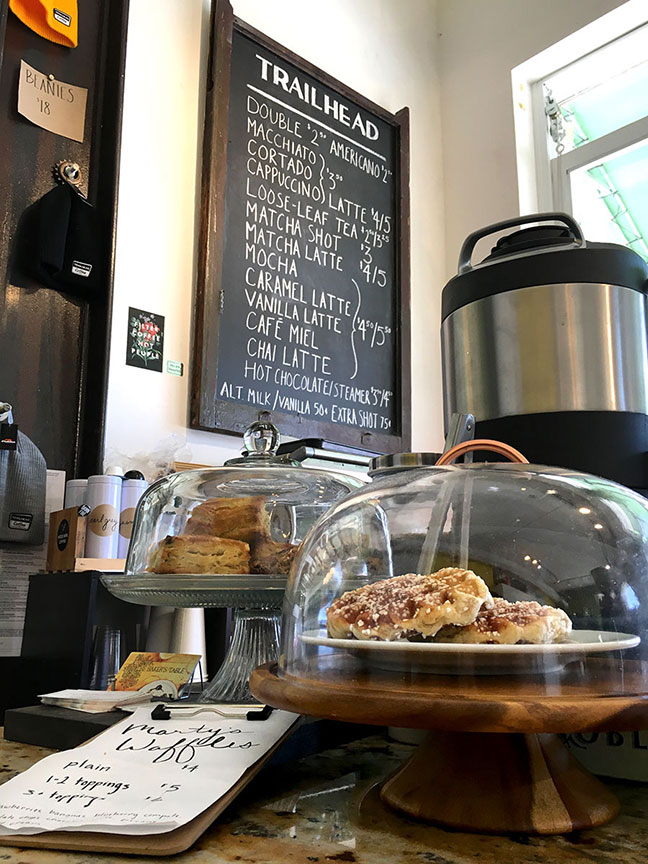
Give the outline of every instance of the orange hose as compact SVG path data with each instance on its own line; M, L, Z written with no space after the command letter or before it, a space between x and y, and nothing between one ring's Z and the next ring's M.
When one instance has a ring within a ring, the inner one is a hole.
M494 452L505 457L511 462L528 464L528 460L517 450L509 445L495 440L487 439L477 439L466 441L456 445L441 455L436 464L438 466L452 464L456 459L465 454L472 451L483 450Z

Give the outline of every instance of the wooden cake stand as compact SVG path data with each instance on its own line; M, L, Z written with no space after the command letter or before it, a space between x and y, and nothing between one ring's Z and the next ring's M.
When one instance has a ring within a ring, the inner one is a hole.
M592 658L547 677L530 675L473 677L359 669L347 655L337 654L323 659L319 671L299 677L279 676L276 662L257 667L250 678L251 691L260 701L289 711L343 721L431 730L408 762L383 783L381 800L407 815L460 830L487 833L559 834L601 825L617 815L620 805L614 795L570 754L556 733L641 729L648 725L648 663L625 661L621 673L619 660Z

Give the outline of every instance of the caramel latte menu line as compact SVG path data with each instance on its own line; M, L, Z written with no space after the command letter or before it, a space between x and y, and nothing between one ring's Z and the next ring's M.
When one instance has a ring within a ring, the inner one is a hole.
M269 411L278 411L388 434L398 432L394 394L396 319L394 216L395 188L391 165L394 158L393 130L387 123L358 108L286 61L278 61L237 31L233 36L223 273L221 297L217 399L244 403Z

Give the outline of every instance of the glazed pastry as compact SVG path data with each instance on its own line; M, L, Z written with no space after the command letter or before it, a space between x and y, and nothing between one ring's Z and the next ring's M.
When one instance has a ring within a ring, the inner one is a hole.
M252 546L257 543L270 538L270 517L266 507L266 500L262 495L236 498L216 498L207 500L193 510L184 531L185 535L205 535L242 541Z
M345 593L332 604L327 611L328 635L335 638L353 638L365 640L391 640L430 638L443 628L452 625L461 626L473 622L482 607L491 605L493 601L486 583L472 571L449 567L430 574L407 574L376 582Z
M251 573L268 574L278 574L287 575L298 550L298 546L287 543L281 543L268 540L252 545L251 556Z
M151 572L162 574L245 574L249 572L250 563L249 544L240 541L224 538L198 535L194 536L168 536L155 547L148 568Z
M495 598L492 607L481 609L474 622L466 626L449 628L438 633L435 641L480 644L545 644L565 641L571 632L572 622L563 610L530 601L509 602L501 598Z

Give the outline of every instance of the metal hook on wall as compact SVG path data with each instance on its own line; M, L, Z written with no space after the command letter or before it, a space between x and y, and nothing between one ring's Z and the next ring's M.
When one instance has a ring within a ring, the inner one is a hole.
M59 161L53 168L54 177L57 182L69 185L73 187L82 198L86 197L81 190L80 187L83 182L83 176L82 171L78 163L67 159Z

